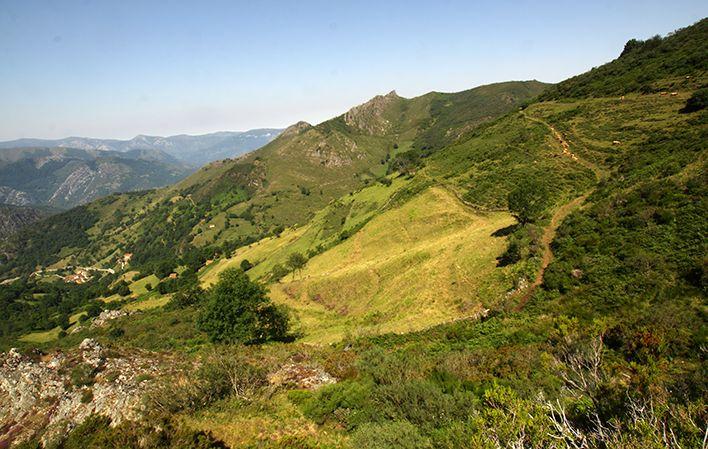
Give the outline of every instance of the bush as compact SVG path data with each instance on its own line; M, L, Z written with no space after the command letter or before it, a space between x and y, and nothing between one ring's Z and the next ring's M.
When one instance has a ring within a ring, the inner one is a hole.
M221 352L216 352L203 359L199 368L178 379L167 379L148 394L148 404L151 410L167 416L183 411L194 411L202 409L217 401L233 395L241 400L247 401L252 399L263 386L267 385L266 373L242 358Z
M352 446L361 449L421 449L432 448L431 441L419 433L417 427L406 421L395 421L381 424L366 424L360 427L352 436L353 444Z
M241 270L245 272L249 270L253 267L253 264L247 259L245 259L241 261L240 266Z
M264 287L257 283L250 280L246 274L240 269L228 269L220 274L218 283L209 291L206 303L199 317L198 322L200 329L207 333L211 341L229 343L257 343L269 340L281 340L286 337L288 330L288 317L286 312L272 303L266 296Z
M171 307L180 309L196 305L202 302L204 297L204 290L196 284L178 291L171 297L169 304Z
M284 277L289 273L288 269L281 264L275 264L271 270L270 275L271 282L272 281L278 281Z
M85 364L80 364L73 368L70 374L70 378L72 385L77 387L90 386L94 384L95 378L94 380L95 371L93 367L89 365Z
M708 106L708 88L703 88L694 92L692 96L688 99L685 106L681 111L685 113L695 112L704 109Z
M533 179L526 179L519 184L508 196L508 207L510 211L517 219L520 223L525 224L539 220L545 210L549 205L549 194L545 185L537 180Z

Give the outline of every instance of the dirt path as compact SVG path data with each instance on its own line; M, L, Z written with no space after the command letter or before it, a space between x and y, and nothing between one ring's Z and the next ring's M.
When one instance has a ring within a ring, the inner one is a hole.
M564 204L555 211L548 226L544 230L541 240L543 251L542 259L540 268L534 280L524 291L520 292L521 296L520 300L515 310L520 310L523 308L537 288L542 284L544 275L547 268L553 259L553 253L550 246L562 221L572 212L580 208L589 195L594 191L595 186L581 195ZM567 139L549 123L541 119L529 116L524 112L522 112L523 116L529 120L543 125L549 129L554 137L561 146L563 155L567 156L592 171L595 175L597 182L607 177L607 171L596 164L590 161L580 158L571 151Z
M541 119L530 116L523 110L522 115L530 121L541 124L549 129L556 140L561 146L563 155L569 157L580 164L589 169L595 174L597 180L599 181L607 177L607 171L593 162L587 160L579 157L570 150L569 141L551 124Z
M550 245L554 238L557 230L563 220L572 212L578 209L586 199L590 193L589 191L558 208L552 217L550 223L544 230L541 240L544 249L540 268L533 282L522 292L523 294L516 308L517 311L522 309L528 301L536 289L542 284L544 275L546 270L553 258L553 254Z

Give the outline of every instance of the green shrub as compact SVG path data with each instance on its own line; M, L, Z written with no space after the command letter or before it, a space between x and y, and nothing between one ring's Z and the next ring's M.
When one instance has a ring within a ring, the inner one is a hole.
M421 435L416 426L406 421L396 421L380 424L366 424L362 426L352 435L353 447L364 449L420 449L433 448L430 439Z
M199 328L207 333L213 342L236 343L256 343L272 340L283 340L288 334L288 316L285 310L273 304L267 297L263 286L250 280L246 274L240 269L227 269L219 275L219 280L208 293L207 300L198 319Z
M687 101L685 106L681 111L687 113L694 112L705 109L708 105L708 88L702 88L695 91L692 95Z
M72 369L70 375L71 384L77 387L90 386L94 384L95 380L95 369L90 365L82 363L76 366Z

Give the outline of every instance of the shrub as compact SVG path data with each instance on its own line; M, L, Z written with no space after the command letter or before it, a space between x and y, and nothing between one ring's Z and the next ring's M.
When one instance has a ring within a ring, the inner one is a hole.
M240 266L241 270L242 270L245 272L249 270L253 267L253 264L247 259L245 259L241 261Z
M85 364L79 364L73 368L70 374L70 378L72 385L78 387L89 386L93 385L94 381L95 370L92 366Z
M508 196L508 207L510 211L517 219L520 223L524 224L537 221L549 205L549 194L545 185L537 180L533 179L526 179L519 184Z
M381 424L366 424L360 427L352 436L353 444L352 446L361 449L421 449L432 448L431 441L419 433L417 427L406 421L395 421Z
M178 291L171 297L169 304L172 308L186 308L201 303L204 297L204 290L196 284Z
M298 252L294 252L288 257L287 264L291 271L294 273L298 271L302 271L307 262L307 258L302 254Z
M199 317L198 322L199 327L208 334L210 339L214 342L235 343L256 343L271 340L280 340L287 336L289 319L286 312L272 303L267 297L263 286L250 280L246 274L239 269L228 269L220 274L218 283L209 291L207 301Z
M685 106L681 111L686 113L695 112L704 109L708 106L708 88L702 88L695 91L691 97L687 101Z

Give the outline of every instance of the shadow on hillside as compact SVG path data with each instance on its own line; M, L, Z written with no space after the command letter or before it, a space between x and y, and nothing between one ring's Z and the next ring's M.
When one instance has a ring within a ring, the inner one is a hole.
M511 234L518 228L519 224L515 223L516 224L513 224L497 230L492 233L491 236L496 237L503 237L507 236Z

